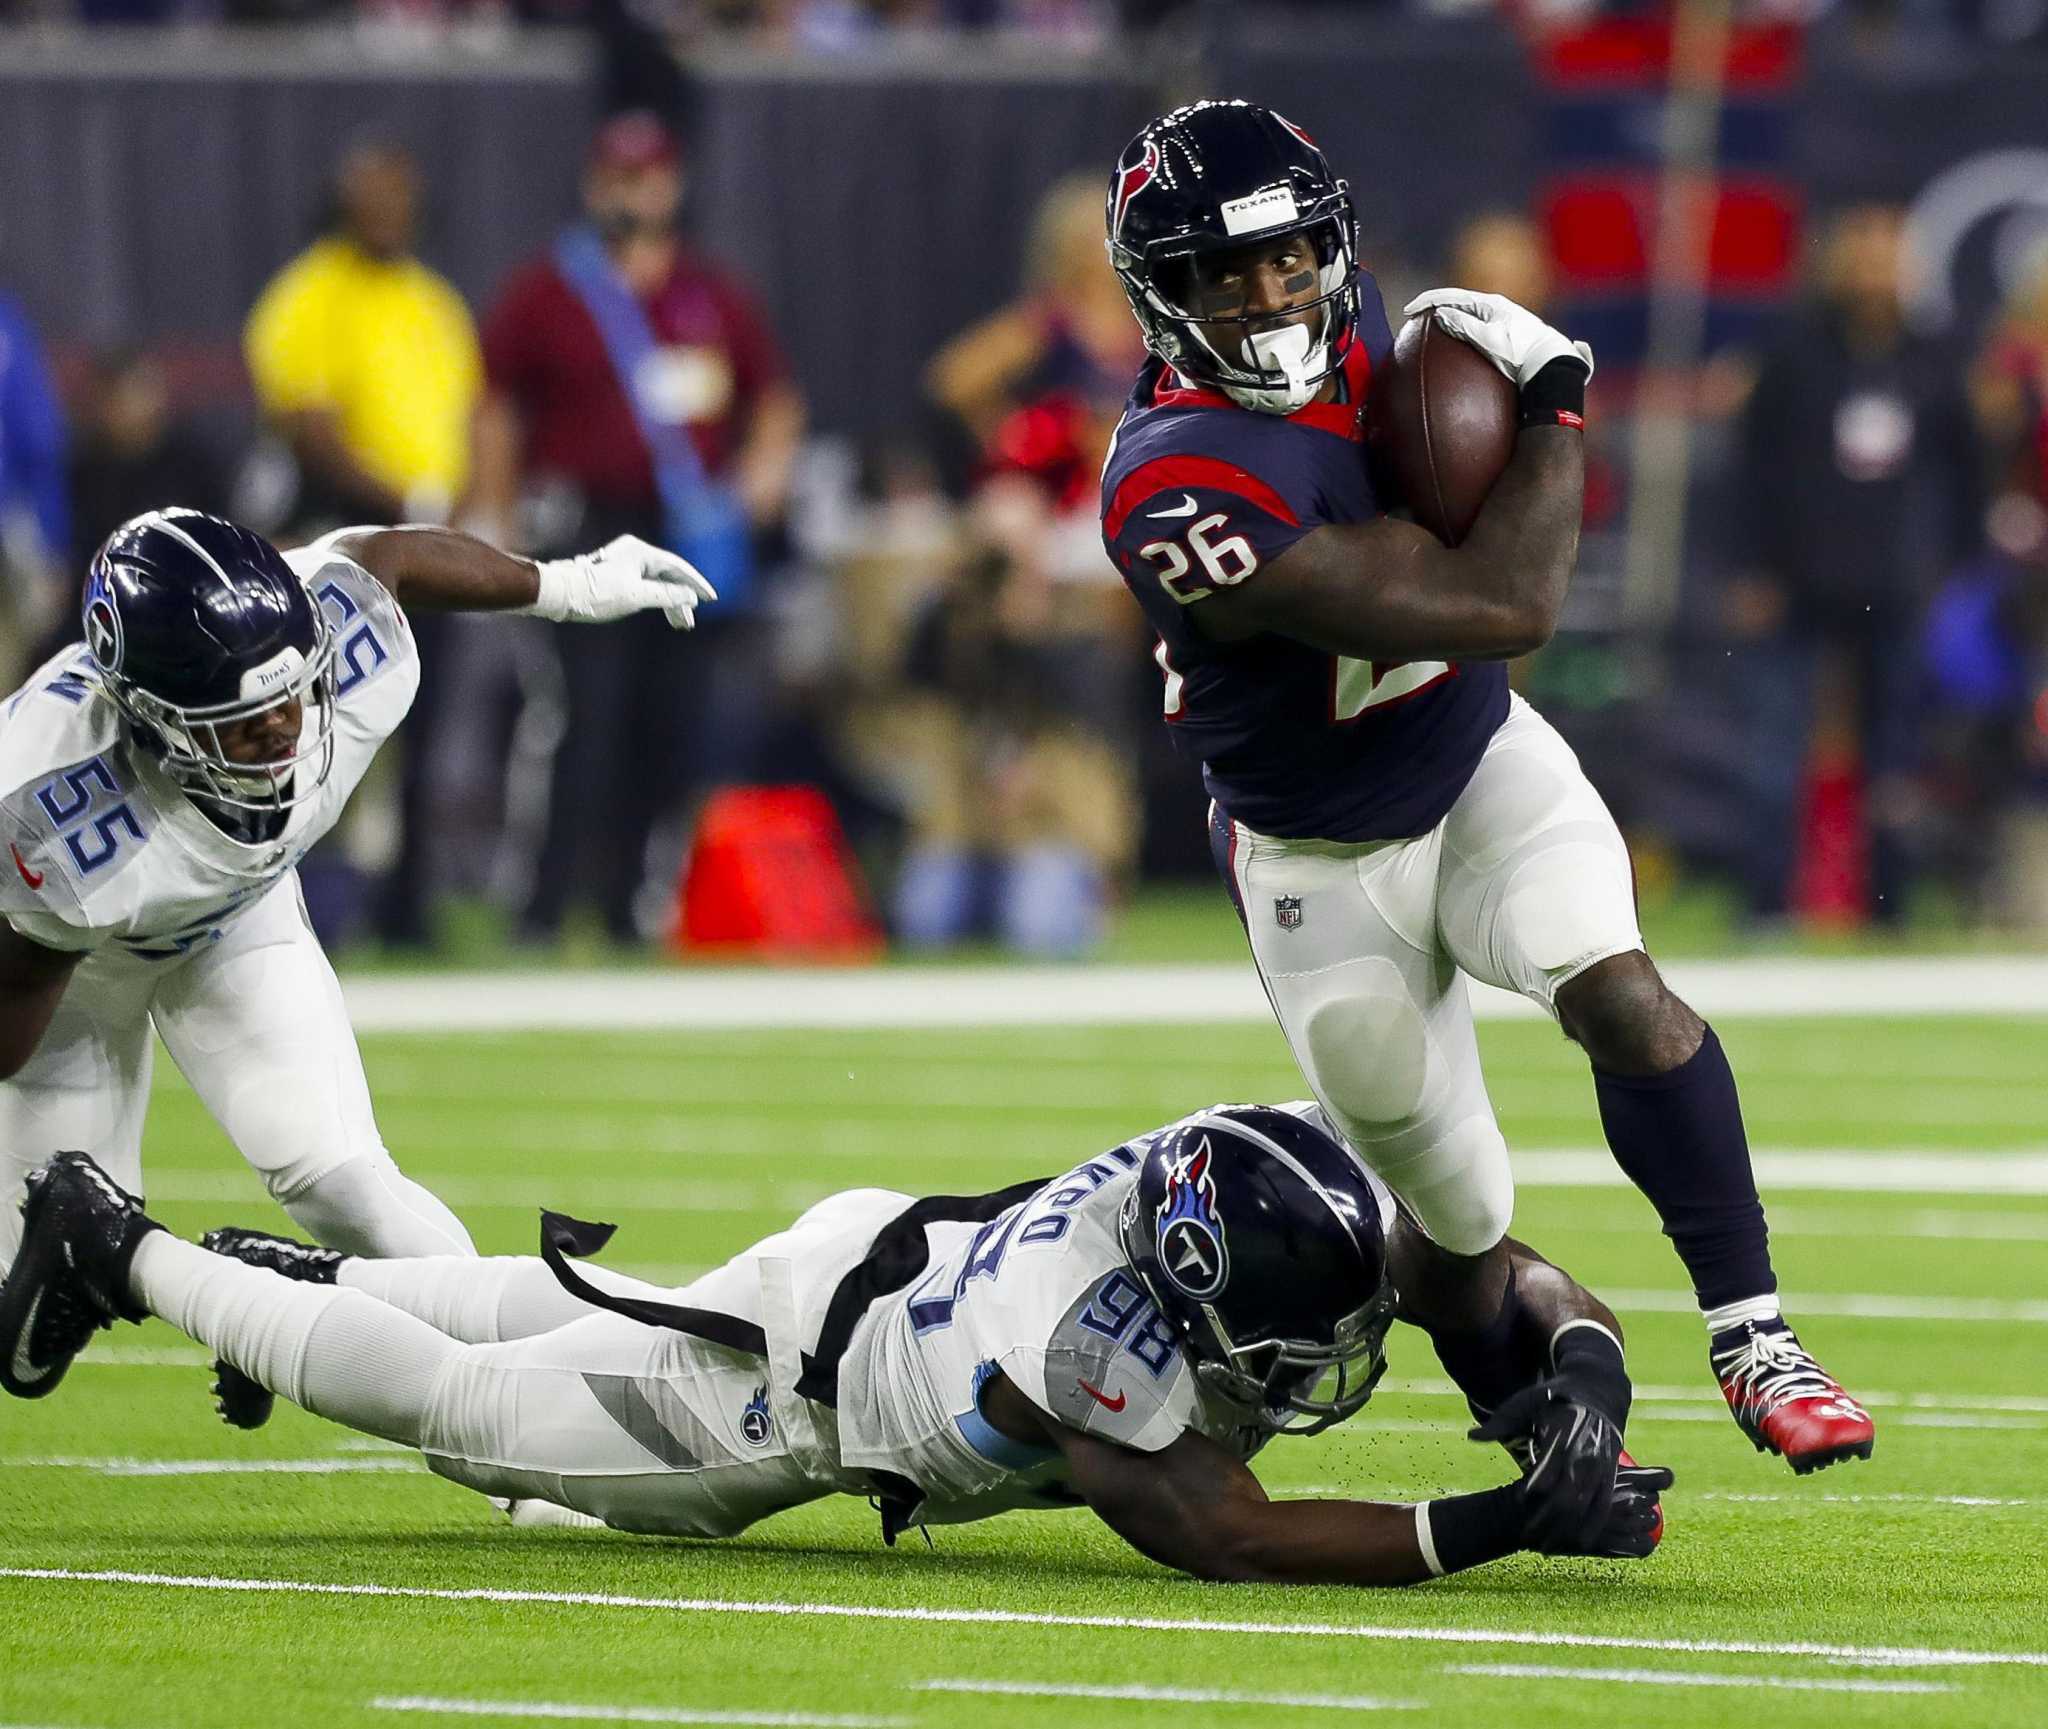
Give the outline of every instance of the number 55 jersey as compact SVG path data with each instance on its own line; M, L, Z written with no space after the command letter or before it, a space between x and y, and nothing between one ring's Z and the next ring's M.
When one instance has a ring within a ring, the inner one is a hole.
M24 937L50 948L83 953L108 947L161 961L210 940L290 872L303 854L332 828L381 744L406 717L421 676L411 632L394 598L367 571L332 548L334 536L284 556L306 581L335 631L333 765L317 796L294 807L276 837L252 843L231 836L213 823L167 775L92 680L90 654L82 645L63 651L37 671L0 711L0 843L9 849L0 869L0 915Z
M1271 633L1232 643L1208 639L1193 615L1221 590L1259 582L1264 568L1320 525L1368 522L1383 512L1364 456L1364 414L1375 366L1386 361L1392 341L1377 285L1361 272L1359 330L1340 373L1337 397L1284 416L1246 410L1211 390L1191 387L1156 358L1144 366L1115 435L1102 482L1104 545L1157 635L1167 719L1178 747L1202 762L1207 790L1229 817L1263 835L1353 842L1412 837L1429 831L1449 812L1509 709L1505 667L1498 663L1403 662L1337 656Z

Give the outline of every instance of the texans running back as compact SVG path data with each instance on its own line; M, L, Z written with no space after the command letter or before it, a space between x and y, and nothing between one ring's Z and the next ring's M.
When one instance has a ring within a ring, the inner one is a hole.
M1427 1287L1434 1253L1308 1107L1216 1106L1113 1149L1056 1178L971 1197L912 1198L875 1188L837 1194L687 1288L666 1291L568 1259L601 1247L612 1229L544 1214L542 1258L360 1260L252 1231L219 1230L198 1247L166 1235L84 1155L64 1154L31 1177L25 1244L0 1296L0 1350L58 1366L115 1317L162 1316L265 1386L323 1416L420 1449L437 1473L492 1496L545 1497L622 1530L716 1538L832 1492L875 1497L885 1534L1027 1508L1087 1505L1146 1555L1207 1578L1395 1585L1453 1572L1517 1551L1641 1557L1657 1545L1667 1471L1633 1466L1619 1450L1631 1391L1612 1314L1565 1275L1518 1244L1507 1257L1533 1327L1519 1348L1535 1374L1478 1435L1518 1445L1531 1468L1503 1487L1411 1505L1270 1501L1244 1463L1276 1433L1313 1433L1360 1410L1380 1374L1396 1279Z
M1604 1130L1619 1165L1653 1203L1694 1282L1722 1391L1743 1431L1802 1472L1873 1451L1873 1425L1783 1321L1734 1080L1715 1034L1668 989L1642 947L1628 855L1610 815L1561 737L1509 688L1504 663L1545 643L1555 627L1575 561L1583 488L1582 426L1592 354L1502 297L1440 289L1407 307L1485 354L1519 389L1521 430L1513 458L1458 548L1392 517L1363 450L1365 404L1392 341L1375 282L1359 265L1352 200L1320 149L1292 122L1251 103L1206 101L1156 119L1131 142L1109 180L1107 246L1150 349L1107 461L1101 497L1104 542L1158 636L1168 726L1204 768L1216 855L1274 1008L1309 1084L1347 1141L1447 1251L1477 1256L1502 1238L1512 1217L1513 1178L1480 1071L1461 971L1540 1003L1590 1057Z
M21 1178L60 1147L87 1149L126 1187L142 1188L140 1153L155 1035L273 1196L318 1240L365 1255L471 1253L469 1236L445 1205L399 1172L382 1143L336 978L306 920L294 866L334 824L379 747L404 719L422 675L403 607L522 610L558 620L597 621L659 607L681 628L712 591L684 561L637 541L618 540L596 555L539 566L441 529L344 530L290 554L223 519L172 508L124 524L95 555L84 601L84 643L52 658L0 710L0 1091L0 1268L14 1256Z

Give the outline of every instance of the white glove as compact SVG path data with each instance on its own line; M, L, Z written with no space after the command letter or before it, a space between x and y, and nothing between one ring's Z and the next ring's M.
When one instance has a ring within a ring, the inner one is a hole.
M1594 363L1589 345L1572 341L1534 314L1504 296L1452 288L1434 290L1414 298L1403 310L1408 318L1432 311L1439 328L1487 356L1518 388L1524 387L1547 363L1567 356L1583 361L1590 379Z
M556 622L607 623L648 610L661 609L673 629L692 629L697 605L717 599L713 585L686 560L631 535L618 537L594 553L539 563L539 589L534 603L514 610Z

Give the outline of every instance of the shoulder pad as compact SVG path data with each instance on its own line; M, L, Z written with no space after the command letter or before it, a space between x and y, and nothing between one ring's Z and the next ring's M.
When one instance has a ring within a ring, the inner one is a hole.
M1070 1427L1140 1450L1153 1451L1171 1444L1190 1423L1195 1405L1192 1377L1184 1355L1142 1289L1126 1270L1118 1267L1093 1283L1065 1312L1044 1349L1044 1403L1053 1416Z
M344 702L397 666L410 663L416 654L409 625L395 597L367 570L332 545L341 536L364 531L347 528L285 555L287 561L306 581L336 634L335 687L337 702Z

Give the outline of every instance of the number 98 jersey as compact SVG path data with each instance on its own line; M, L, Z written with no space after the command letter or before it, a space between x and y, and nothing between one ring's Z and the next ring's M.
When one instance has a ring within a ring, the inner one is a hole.
M838 1420L841 1461L848 1469L889 1471L924 1488L923 1523L962 1522L1021 1507L1073 1504L1059 1453L1023 1445L994 1430L980 1410L982 1388L998 1371L1039 1410L1068 1427L1138 1450L1158 1452L1191 1428L1246 1459L1270 1436L1251 1411L1229 1402L1197 1378L1174 1333L1131 1273L1116 1222L1149 1144L1177 1123L1090 1159L983 1225L945 1224L927 1226L932 1255L928 1272L907 1290L875 1303L855 1330L840 1371ZM1310 1114L1314 1104L1281 1107ZM1392 1201L1374 1184L1388 1213Z
M183 954L252 905L332 828L381 744L402 722L418 689L420 669L410 629L395 599L370 573L332 548L342 532L283 556L308 584L336 632L334 760L319 795L294 807L274 840L252 844L230 837L208 819L135 740L113 704L92 681L90 655L82 645L59 652L0 708L0 846L0 917L31 942L80 953L111 947L154 958Z
M1155 656L1165 680L1165 715L1179 747L1202 761L1207 789L1231 818L1264 835L1354 842L1415 836L1435 826L1455 802L1509 708L1504 665L1358 660L1269 633L1238 642L1211 641L1191 615L1220 591L1259 580L1261 570L1320 525L1365 522L1382 513L1363 452L1364 410L1375 366L1391 352L1391 337L1377 285L1361 272L1359 333L1344 362L1338 399L1282 416L1243 409L1215 391L1191 387L1155 358L1145 363L1117 431L1102 479L1102 530L1106 548L1160 639Z

